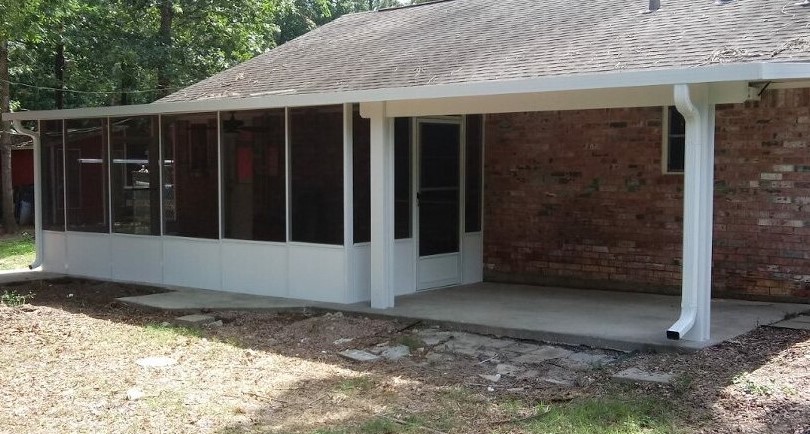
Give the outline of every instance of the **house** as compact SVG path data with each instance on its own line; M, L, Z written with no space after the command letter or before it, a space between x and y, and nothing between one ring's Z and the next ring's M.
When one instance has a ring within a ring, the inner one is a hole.
M710 295L808 301L810 286L810 8L804 2L679 0L620 0L600 5L559 0L453 0L345 16L269 52L148 105L14 113L10 120L37 120L37 223L40 245L37 267L74 275L344 303L367 302L380 310L393 306L397 295L484 280L682 293L682 316L667 332L670 337L703 341L709 337Z
M12 186L14 193L14 203L15 215L19 223L25 225L30 225L32 222L34 173L33 175L33 144L31 139L23 135L12 135L11 155L12 177ZM3 158L0 155L0 165ZM21 204L26 201L25 205Z

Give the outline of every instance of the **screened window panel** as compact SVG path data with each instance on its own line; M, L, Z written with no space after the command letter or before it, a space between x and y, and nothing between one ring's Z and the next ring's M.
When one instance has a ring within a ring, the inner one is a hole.
M219 238L218 192L217 117L214 113L201 114L162 116L163 151L163 205L164 235L170 235L197 238L215 239Z
M160 235L160 178L159 151L159 125L157 116L140 116L142 117L110 118L111 189L113 232L118 233L146 235Z
M40 122L41 152L40 162L41 164L42 226L44 230L65 231L64 206L64 176L63 143L64 133L62 120L48 120Z
M395 239L407 239L412 237L412 149L411 145L412 131L412 118L395 118L395 163L395 181Z
M466 120L466 161L465 176L466 180L465 193L465 232L479 232L481 228L482 183L483 118L483 115L467 115Z
M221 114L221 132L223 151L223 202L224 238L262 241L286 242L286 186L285 163L285 109L263 111L248 111Z
M370 120L360 117L359 106L355 105L353 112L353 174L354 224L354 243L370 242L370 210L371 206L370 197Z
M67 229L71 231L109 233L107 182L107 119L72 119L65 121L65 182L67 202Z
M294 108L289 110L290 164L290 224L292 241L322 244L342 245L344 241L343 194L343 106L321 106L315 107Z

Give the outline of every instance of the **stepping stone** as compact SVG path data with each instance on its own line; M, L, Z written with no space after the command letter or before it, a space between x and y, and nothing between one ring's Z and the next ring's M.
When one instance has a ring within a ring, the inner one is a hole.
M584 352L575 352L565 357L560 359L555 362L558 366L573 370L584 371L595 369L606 365L615 362L615 357L601 354L592 354Z
M508 364L498 364L496 367L496 373L503 375L515 375L523 371L522 369L514 365Z
M214 316L198 314L193 314L179 317L175 319L175 322L180 325L191 326L201 326L216 322L216 318Z
M533 352L522 355L516 358L512 359L512 363L531 364L537 364L545 362L549 360L557 359L569 356L572 352L572 351L557 347L549 346L543 346Z
M612 376L613 379L623 382L665 384L671 384L674 377L672 374L655 373L646 371L634 367L623 370L617 373Z
M380 360L380 356L375 355L366 351L358 350L354 349L350 349L337 353L341 356L350 360L361 362L372 362Z
M380 355L385 358L389 360L398 360L402 358L410 355L410 350L408 346L402 345L392 347L388 347L383 350Z

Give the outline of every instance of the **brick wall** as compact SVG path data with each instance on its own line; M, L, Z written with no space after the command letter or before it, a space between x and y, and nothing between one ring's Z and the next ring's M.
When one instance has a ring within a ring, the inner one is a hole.
M682 213L682 176L661 174L661 107L488 115L487 119L485 171L485 275L488 280L659 292L679 292L681 269ZM806 147L810 128L810 91L766 91L761 102L717 107L714 294L792 299L810 296L810 156Z

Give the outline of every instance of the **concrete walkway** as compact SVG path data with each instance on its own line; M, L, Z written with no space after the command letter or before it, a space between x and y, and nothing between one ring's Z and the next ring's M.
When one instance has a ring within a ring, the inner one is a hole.
M336 310L367 315L420 320L474 332L557 343L627 350L692 350L710 346L743 334L759 326L781 321L787 316L810 311L810 305L743 301L739 300L714 300L712 306L712 338L709 342L672 341L666 339L666 329L678 318L680 298L672 296L489 283L482 283L419 293L396 298L396 308L385 310L373 310L366 304L343 305L183 288L168 293L124 298L120 301L145 307L186 311L204 309L296 310L306 308L321 310Z

